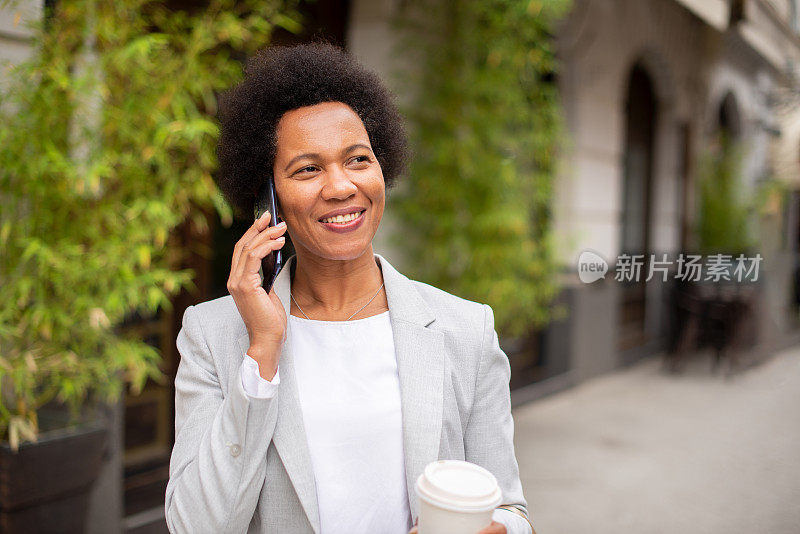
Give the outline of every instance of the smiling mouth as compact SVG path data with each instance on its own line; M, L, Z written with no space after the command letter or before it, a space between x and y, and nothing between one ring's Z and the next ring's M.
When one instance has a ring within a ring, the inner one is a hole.
M340 215L333 217L321 219L318 221L327 224L341 225L345 225L350 223L359 218L366 210L361 211L352 213L353 214Z

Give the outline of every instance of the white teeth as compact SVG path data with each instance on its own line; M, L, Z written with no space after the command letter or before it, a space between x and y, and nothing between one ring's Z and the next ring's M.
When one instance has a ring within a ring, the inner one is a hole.
M330 218L322 219L322 222L329 223L344 223L349 222L355 219L359 216L361 212L355 212L350 214L344 215L340 215Z

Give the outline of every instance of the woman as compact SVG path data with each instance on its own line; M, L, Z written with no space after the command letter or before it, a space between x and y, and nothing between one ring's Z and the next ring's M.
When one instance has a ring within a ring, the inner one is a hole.
M408 533L420 511L413 484L426 465L438 459L462 459L484 466L496 476L503 493L503 508L494 511L492 524L481 534L531 533L513 448L509 392L510 364L498 344L491 307L468 301L403 276L382 256L373 252L372 241L383 215L386 191L403 170L406 157L406 137L391 95L378 79L333 44L266 48L248 61L243 82L225 95L222 104L218 184L238 213L252 213L255 193L272 172L282 223L269 228L269 212L251 226L235 245L228 284L229 296L188 307L176 343L182 358L176 376L176 434L164 507L170 532ZM284 246L287 231L297 253L288 259L268 294L261 288L260 259Z

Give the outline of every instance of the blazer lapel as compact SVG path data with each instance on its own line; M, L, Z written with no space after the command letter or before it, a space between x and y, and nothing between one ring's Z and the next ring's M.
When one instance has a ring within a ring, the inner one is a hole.
M442 332L427 327L435 320L435 316L409 279L396 270L380 254L375 254L380 260L386 289L400 382L406 483L412 519L418 516L418 506L415 488L416 480L428 463L438 460L443 415L444 343Z
M419 514L415 486L416 480L427 464L438 459L443 410L444 348L443 333L427 327L435 320L435 316L409 279L400 273L381 255L374 254L380 261L388 302L400 382L404 456L407 492L413 519ZM280 358L280 385L278 415L273 440L305 512L315 532L320 533L320 523L315 481L303 420L291 352L291 339L287 337ZM297 256L292 256L286 262L275 281L275 291L284 306L288 318L290 311L290 266ZM248 333L238 339L243 355L249 346Z

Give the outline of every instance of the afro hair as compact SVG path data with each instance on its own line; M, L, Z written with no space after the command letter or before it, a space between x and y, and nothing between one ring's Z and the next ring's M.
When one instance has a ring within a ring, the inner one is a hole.
M409 154L408 141L402 118L395 105L392 93L385 87L378 76L360 65L340 47L324 41L291 46L273 46L262 49L246 61L243 81L220 95L219 116L221 131L217 147L218 167L215 181L238 218L252 217L255 198L261 184L271 177L276 150L276 128L283 114L296 108L332 101L347 104L356 112L363 122L375 155L381 167L387 191L404 171Z

